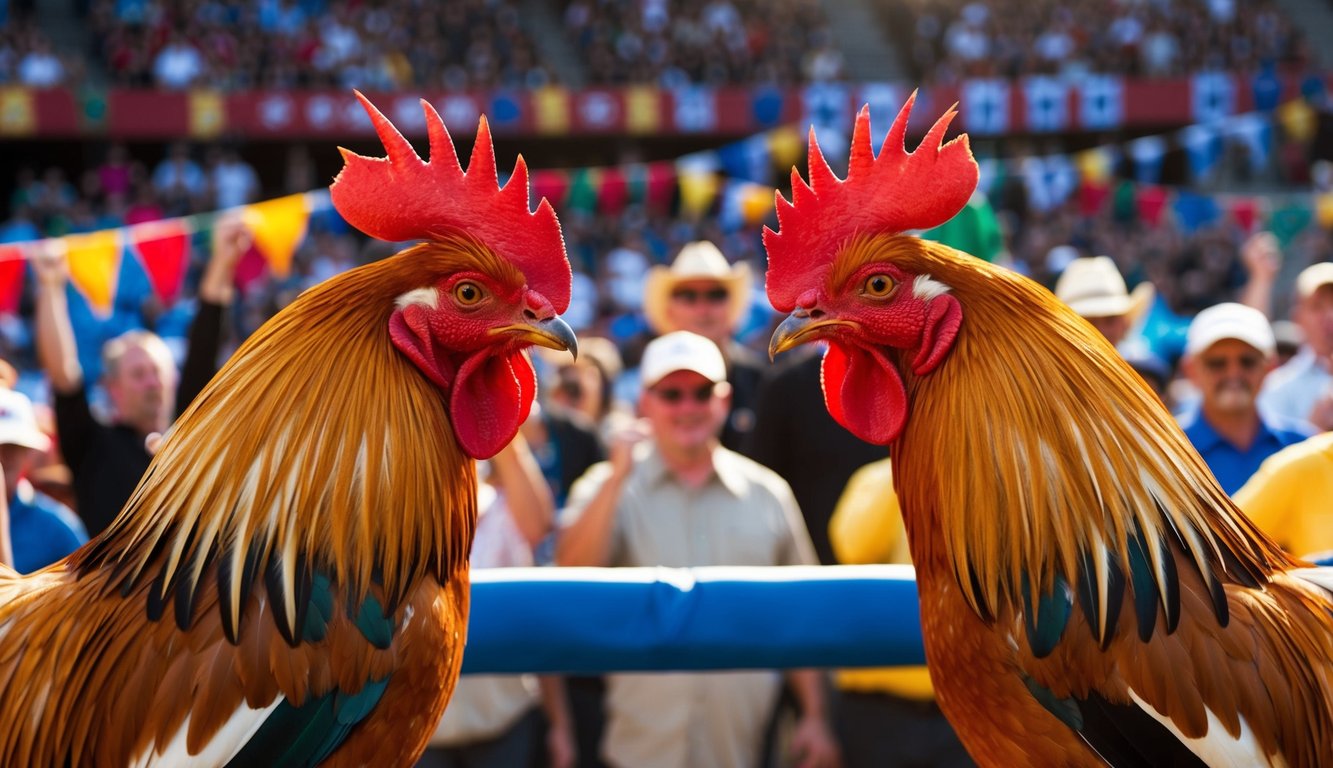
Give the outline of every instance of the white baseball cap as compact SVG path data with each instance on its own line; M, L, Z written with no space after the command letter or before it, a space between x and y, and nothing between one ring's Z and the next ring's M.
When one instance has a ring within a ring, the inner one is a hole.
M46 452L50 447L50 439L38 427L32 402L27 396L17 391L8 389L0 389L0 445L16 445Z
M693 371L716 383L726 381L726 364L716 344L707 338L688 331L676 331L662 336L652 341L645 347L640 364L641 385L645 388L651 388L667 375L682 370Z
M1333 283L1333 262L1320 262L1307 267L1296 278L1297 293L1301 299L1307 298L1324 285Z
M1268 319L1261 311L1241 304L1228 302L1210 307L1198 313L1188 328L1185 351L1189 355L1196 355L1223 339L1236 339L1251 346L1270 357L1276 354L1275 337Z

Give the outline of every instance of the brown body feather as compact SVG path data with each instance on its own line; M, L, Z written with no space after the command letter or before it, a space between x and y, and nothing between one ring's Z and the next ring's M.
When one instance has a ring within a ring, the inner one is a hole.
M28 578L0 573L0 721L0 765L120 765L167 748L187 717L191 752L208 745L242 702L259 709L283 697L296 705L335 687L352 694L369 681L394 673L378 705L327 763L335 765L407 764L419 753L442 712L459 670L467 610L467 559L475 518L474 463L461 454L448 421L443 393L392 347L386 327L396 298L462 266L513 279L503 264L467 244L420 246L391 259L341 275L308 291L246 342L175 426L123 513L107 531L70 558ZM369 595L386 607L395 628L392 645L379 649L352 625L346 611L334 610L322 640L299 639L302 585L315 570L329 578L335 606L358 605Z
M1292 766L1333 765L1333 600L1298 572L1302 565L1285 554L1236 509L1156 397L1099 333L1027 279L930 242L890 235L874 242L896 265L946 284L963 307L963 325L947 362L927 377L915 377L907 353L896 364L909 393L910 417L893 451L896 479L917 567L928 658L942 707L977 760L988 765L1099 765L1103 762L1068 727L1038 703L1023 681L1026 676L1061 698L1097 695L1113 704L1132 704L1130 690L1190 738L1205 734L1210 713L1233 737L1240 734L1241 718L1262 750ZM1026 608L1064 583L1075 593L1087 588L1100 608L1092 622L1076 605L1054 651L1038 659L1027 641ZM1129 539L1138 532L1151 554L1151 588L1159 592L1150 640L1144 641L1135 622L1135 584L1112 589L1111 564L1130 574Z

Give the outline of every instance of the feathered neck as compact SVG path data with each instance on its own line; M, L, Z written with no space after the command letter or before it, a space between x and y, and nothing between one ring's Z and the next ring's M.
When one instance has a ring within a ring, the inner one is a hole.
M898 490L903 501L918 567L947 566L976 612L984 617L1020 598L1023 583L1040 595L1050 591L1057 577L1074 586L1081 568L1102 583L1112 560L1128 574L1127 541L1137 536L1145 541L1159 588L1167 590L1168 552L1178 545L1202 572L1222 580L1257 579L1293 562L1238 512L1153 392L1093 328L1031 280L939 245L923 243L909 267L947 284L963 306L963 325L949 358L931 375L917 378L905 363L899 366L909 393L909 422L893 451Z
M155 579L149 600L168 599L174 586L192 596L211 563L217 566L224 616L234 631L250 578L268 573L270 592L277 583L289 600L315 568L359 598L378 582L390 607L426 572L443 579L465 563L475 515L475 469L458 448L447 418L443 394L394 349L386 329L396 296L421 286L425 274L420 255L410 252L345 273L307 291L255 334L238 351L179 420L127 506L110 528L73 561L82 574L100 566L112 566L126 595L143 579Z

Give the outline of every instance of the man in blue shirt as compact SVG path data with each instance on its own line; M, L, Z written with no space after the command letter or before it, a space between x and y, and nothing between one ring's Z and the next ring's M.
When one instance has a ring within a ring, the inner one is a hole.
M0 389L0 462L3 466L6 493L8 498L10 533L15 570L23 574L37 570L65 557L86 542L87 535L81 520L67 507L35 490L25 477L37 457L50 448L50 440L38 427L31 402L26 396L14 390Z
M1311 434L1308 425L1261 415L1257 405L1257 397L1264 379L1276 363L1276 343L1270 324L1261 311L1240 304L1224 303L1205 309L1194 318L1188 329L1182 370L1200 393L1200 403L1180 417L1181 427L1225 491L1230 495L1238 490L1258 468L1264 459L1286 446L1303 440Z

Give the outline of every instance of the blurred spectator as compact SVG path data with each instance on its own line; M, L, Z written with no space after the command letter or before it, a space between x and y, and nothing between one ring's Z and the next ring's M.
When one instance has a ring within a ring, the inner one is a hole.
M1293 319L1304 333L1305 343L1293 358L1273 373L1266 383L1260 402L1266 412L1292 419L1307 421L1321 431L1333 430L1333 375L1330 371L1333 352L1333 262L1321 262L1306 268L1298 276L1296 282L1297 303L1293 311Z
M835 676L840 693L836 718L846 768L962 768L973 763L934 700L933 689L926 666L897 668L841 670ZM911 557L899 502L893 485L891 461L885 458L860 468L850 479L830 520L828 536L837 554L837 561L846 564L910 564Z
M576 484L561 519L556 558L559 565L692 567L714 565L772 566L814 563L815 557L791 491L775 473L718 445L718 436L728 410L725 362L715 344L691 332L673 332L648 344L641 366L644 388L639 405L645 421L613 438L610 461L596 465ZM779 677L774 671L704 674L619 674L608 677L607 727L600 755L613 768L681 767L705 765L756 766L764 730L778 697ZM822 680L813 670L796 670L787 674L802 706L802 718L792 737L792 748L803 766L837 766L837 747L827 726Z
M38 88L49 88L64 84L66 73L64 63L54 51L49 41L44 36L34 32L31 38L30 47L19 61L17 69L18 81L23 85Z
M253 167L242 159L234 147L211 148L208 154L207 183L212 192L213 208L224 209L240 206L252 202L259 196L259 179Z
M62 559L87 541L87 533L79 518L64 505L35 490L27 476L34 467L37 457L51 448L50 438L39 429L31 401L24 395L11 389L0 389L0 463L3 467L9 522L8 528L13 558L12 567L20 573L29 573Z
M156 85L169 90L177 90L189 88L204 76L206 72L204 58L198 49L190 43L180 31L172 29L167 42L154 57L152 69Z
M1118 349L1151 302L1154 291L1151 283L1141 282L1130 295L1125 282L1115 264L1107 255L1088 258L1078 258L1067 265L1056 284L1054 291L1057 297L1090 323Z
M686 244L669 268L654 266L643 285L644 313L651 328L660 335L683 329L708 338L723 352L731 391L730 410L721 437L723 446L736 451L745 450L747 437L754 427L759 381L766 367L762 359L754 351L735 341L735 334L749 308L752 278L748 264L730 265L716 245L706 240Z
M209 261L199 288L199 307L191 325L188 355L180 372L163 339L148 331L134 330L117 337L103 346L103 383L114 410L109 424L100 423L92 414L67 301L69 266L59 241L50 241L31 261L37 279L36 342L40 360L54 390L57 428L62 452L73 474L79 514L93 536L105 528L120 511L152 459L144 443L150 435L163 433L215 374L225 307L231 303L236 263L250 246L250 233L236 216L215 223Z
M1330 518L1329 498L1333 498L1333 433L1325 432L1283 449L1268 458L1250 479L1234 496L1236 503L1255 524L1286 550L1300 557L1316 555L1327 556L1333 549L1333 522Z
M527 675L469 675L460 677L448 707L431 740L429 748L416 765L420 768L523 768L538 765L554 768L573 768L574 746L572 726L558 678ZM469 559L473 569L533 566L533 549L551 529L554 518L554 500L521 434L487 462L479 462L477 521Z
M158 197L164 204L168 215L181 215L192 210L196 200L202 197L206 190L207 180L200 166L190 156L190 148L184 141L172 142L168 149L166 157L155 167L152 176L152 185Z
M1232 494L1244 484L1266 458L1284 447L1304 440L1312 433L1299 423L1260 414L1258 406L1258 395L1264 379L1275 365L1275 342L1267 318L1254 308L1234 303L1223 303L1199 312L1190 325L1182 369L1201 394L1200 403L1180 418L1181 427L1226 493Z

